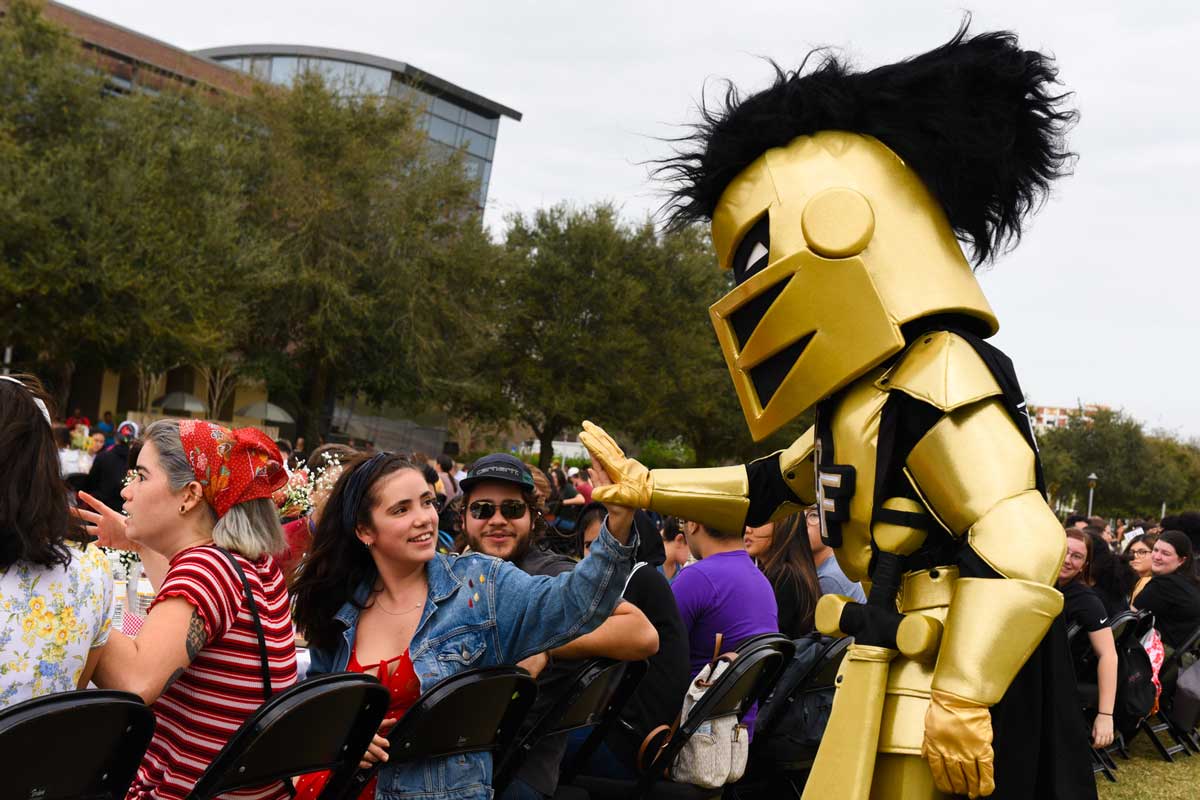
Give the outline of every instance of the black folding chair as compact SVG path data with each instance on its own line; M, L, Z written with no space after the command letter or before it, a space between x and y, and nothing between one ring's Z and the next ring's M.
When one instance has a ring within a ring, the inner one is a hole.
M1192 730L1185 730L1172 719L1171 710L1177 681L1186 657L1200 659L1200 626L1187 637L1182 644L1166 657L1160 671L1162 690L1158 711L1150 719L1144 720L1139 729L1147 735L1164 760L1173 761L1175 755L1181 754L1189 756L1200 752L1200 737ZM1169 735L1173 744L1167 744L1160 739L1159 734Z
M320 796L321 800L339 800L344 797L360 761L384 717L389 703L389 692L374 677L356 673L337 673L309 679L278 694L258 709L235 733L197 782L190 796L191 800L210 800L224 793L251 786L261 786L302 774L327 770L332 772Z
M18 703L0 712L0 752L3 756L4 797L44 800L121 800L132 782L156 727L153 713L137 695L112 690L85 690L49 695ZM61 741L71 732L86 735L87 747L74 748L66 755L51 743Z
M545 737L558 735L582 728L594 726L593 730L581 748L562 769L561 784L569 784L577 772L600 744L618 718L620 712L646 673L647 663L643 661L625 663L604 658L596 658L587 661L576 670L564 692L508 751L497 756L497 765L494 771L493 788L496 796L500 796L521 767L533 747Z
M794 652L794 643L786 637L775 635L745 642L737 650L738 656L724 673L707 691L635 781L625 781L579 775L573 784L584 789L592 798L628 798L667 797L694 800L707 800L721 796L722 788L708 789L662 779L687 741L705 722L729 714L736 714L740 720L752 705L764 699L770 692Z
M1080 706L1086 720L1089 713L1095 714L1098 700L1097 660L1088 635L1079 624L1070 624L1067 635ZM1089 739L1089 754L1094 774L1102 774L1111 782L1118 782L1115 773L1115 764L1110 765L1110 759L1096 747L1092 746Z
M511 747L522 723L537 695L536 682L525 670L511 666L490 666L465 671L440 681L423 694L389 733L388 765L434 759L470 752L490 751L503 753ZM359 771L353 778L350 797L356 797L383 765L378 764L370 770Z

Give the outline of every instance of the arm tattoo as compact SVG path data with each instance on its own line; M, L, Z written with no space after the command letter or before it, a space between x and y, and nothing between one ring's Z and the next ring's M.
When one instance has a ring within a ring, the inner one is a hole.
M160 695L166 692L169 688L184 672L184 668L178 668L167 680L162 689Z
M193 660L206 644L205 628L204 623L197 610L193 609L192 615L189 622L185 643L189 662Z

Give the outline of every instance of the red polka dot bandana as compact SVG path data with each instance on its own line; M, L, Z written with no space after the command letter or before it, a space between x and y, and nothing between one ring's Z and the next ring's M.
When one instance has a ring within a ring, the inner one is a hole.
M267 435L254 428L230 429L201 420L180 420L179 429L184 449L197 481L202 485L205 498L220 519L233 505L259 498L268 498L288 481L279 449Z

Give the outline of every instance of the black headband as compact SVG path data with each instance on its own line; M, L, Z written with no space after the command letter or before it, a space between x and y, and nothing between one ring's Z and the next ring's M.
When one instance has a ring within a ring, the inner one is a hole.
M347 481L342 508L342 523L344 528L353 533L357 526L357 515L363 499L374 475L378 470L379 466L392 454L385 451L377 453L353 469Z

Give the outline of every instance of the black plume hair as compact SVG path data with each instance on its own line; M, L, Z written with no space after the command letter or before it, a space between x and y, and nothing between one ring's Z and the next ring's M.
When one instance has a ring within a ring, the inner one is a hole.
M770 88L743 98L731 83L715 109L701 102L701 120L689 135L673 141L680 146L673 157L658 162L654 174L675 184L663 209L670 229L710 217L730 181L769 148L785 146L797 137L827 130L855 132L877 137L915 171L942 205L958 238L972 247L975 262L981 264L1020 239L1023 219L1043 202L1052 180L1069 173L1076 156L1067 149L1065 137L1078 115L1066 106L1070 92L1056 92L1057 68L1051 55L1021 49L1014 32L998 31L968 37L969 15L951 40L930 52L865 72L856 72L828 50L812 50L797 70L787 73L774 62L775 82Z

